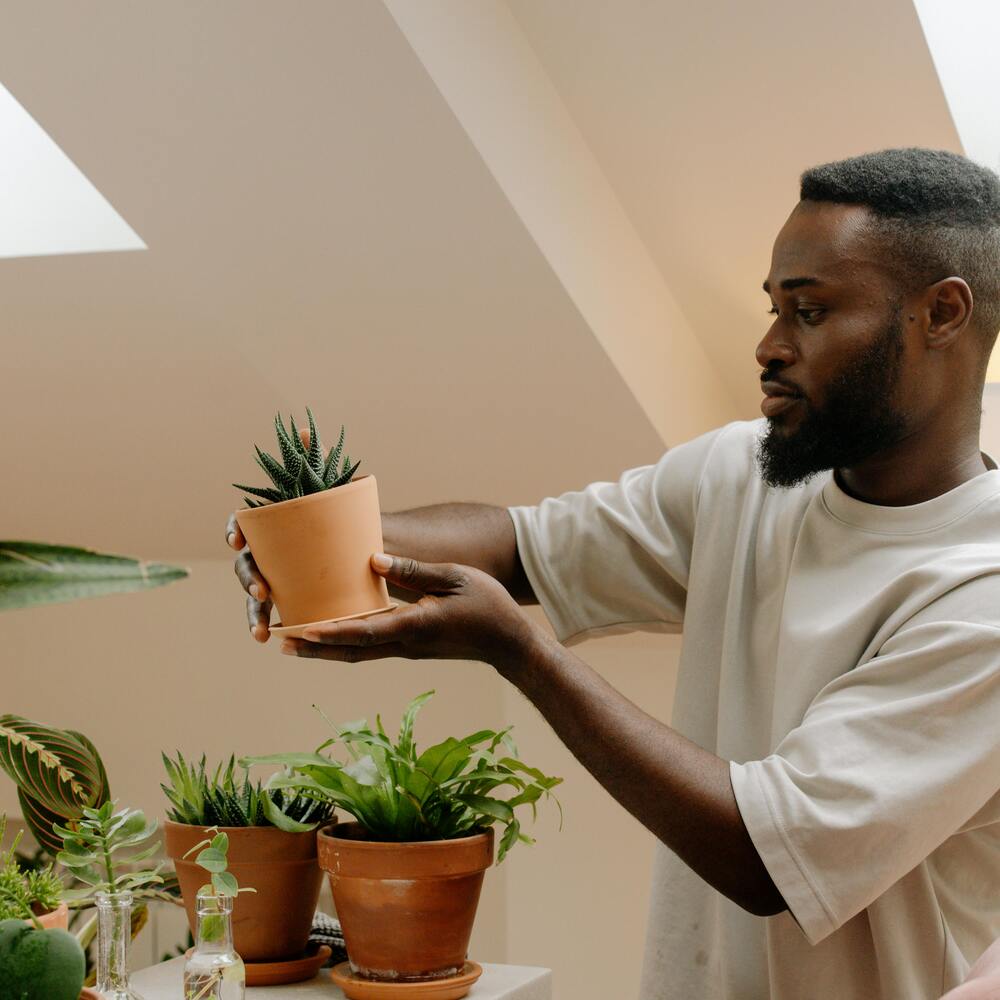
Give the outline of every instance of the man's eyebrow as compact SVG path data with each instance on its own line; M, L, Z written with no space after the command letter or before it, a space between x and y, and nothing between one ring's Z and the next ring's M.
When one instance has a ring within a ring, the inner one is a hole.
M780 282L780 287L784 290L790 290L804 286L820 286L824 284L820 279L813 277L803 277L786 278ZM766 293L770 294L771 288L769 281L765 280L762 285L763 289Z

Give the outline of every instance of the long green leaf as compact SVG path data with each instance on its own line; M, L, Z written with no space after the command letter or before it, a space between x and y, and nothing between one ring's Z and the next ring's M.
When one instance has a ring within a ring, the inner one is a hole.
M25 541L0 541L0 611L153 588L186 577L189 570L178 567L103 554L80 548Z

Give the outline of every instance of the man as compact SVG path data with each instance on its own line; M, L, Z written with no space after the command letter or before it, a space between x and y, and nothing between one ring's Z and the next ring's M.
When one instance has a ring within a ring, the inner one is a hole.
M931 1000L958 984L1000 929L1000 470L978 450L980 404L987 361L1000 323L1000 180L953 153L908 149L872 154L809 170L802 178L801 199L778 236L766 282L774 320L758 347L766 420L733 423L668 451L658 463L530 508L445 505L384 517L386 557L372 563L392 584L423 594L416 603L389 614L323 627L284 646L290 654L353 662L391 656L485 660L527 695L589 771L661 841L655 872L641 1000L812 998ZM672 729L647 716L560 643L603 629L681 626L685 634ZM237 560L254 636L266 639L269 610L266 586L246 551ZM538 600L552 622L559 642L533 624L516 604ZM229 544L241 549L244 541L231 520Z

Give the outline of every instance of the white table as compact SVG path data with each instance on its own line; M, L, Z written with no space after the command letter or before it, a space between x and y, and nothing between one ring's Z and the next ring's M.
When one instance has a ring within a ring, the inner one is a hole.
M483 974L470 990L467 1000L552 1000L552 984L551 971L544 968L489 964L482 963ZM132 984L145 1000L180 1000L182 993L183 958L177 958L132 974ZM343 1000L343 993L330 979L328 970L321 970L318 976L312 980L287 986L255 987L246 989L247 1000Z

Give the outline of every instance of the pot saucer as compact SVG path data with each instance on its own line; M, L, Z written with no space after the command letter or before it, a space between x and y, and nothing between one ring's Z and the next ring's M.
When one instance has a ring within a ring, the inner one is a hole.
M318 626L354 619L362 618L393 610L398 607L397 603L393 602L385 607L342 617L307 623L285 626L280 622L270 627L270 633L279 637L289 637L302 638L302 633L306 630Z
M335 966L330 973L332 980L343 992L347 1000L457 1000L467 995L471 987L482 974L482 967L477 963L467 961L461 971L455 975L439 979L410 982L379 981L363 978L352 972L349 962L343 962Z
M331 955L331 949L329 945L310 946L305 956L288 960L269 962L245 962L247 986L266 986L287 984L299 982L313 978Z
M264 962L244 962L247 986L265 986L289 984L313 979L332 953L329 945L310 945L305 955L292 959ZM190 955L193 949L188 949L186 956Z

